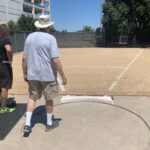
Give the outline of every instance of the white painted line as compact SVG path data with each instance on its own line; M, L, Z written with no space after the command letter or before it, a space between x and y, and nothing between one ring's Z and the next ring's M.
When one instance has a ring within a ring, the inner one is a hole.
M124 72L120 72L122 73L117 77L116 81L113 82L111 86L110 86L108 90L110 91L117 85L119 81L127 71L136 60L142 53L143 51L142 49L131 62L127 65L123 71Z
M86 101L84 102L88 101L93 102L91 101L95 102L93 101L97 102L101 102L110 104L114 104L114 102L112 96L74 96L66 95L68 96L63 96L61 99L61 103L75 102L79 102L83 101L81 102Z
M81 69L97 69L106 68L110 68L110 69L114 68L118 69L119 68L123 68L123 66L117 66L119 65L115 66L109 66L111 65L107 66L108 65L100 66L93 65L89 66L90 65L86 66L80 66L82 65L76 66L78 65L70 66L68 65L64 67L70 69L70 68L73 69L71 68L79 69L83 68Z

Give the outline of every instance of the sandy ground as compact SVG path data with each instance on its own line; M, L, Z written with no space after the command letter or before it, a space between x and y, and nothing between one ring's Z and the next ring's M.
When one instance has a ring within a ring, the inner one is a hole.
M88 95L105 95L103 94L112 95L150 95L150 58L150 48L145 49L139 48L60 48L61 54L61 59L63 66L65 72L68 79L68 83L66 87L66 92L62 94ZM25 83L23 79L22 68L22 53L15 53L14 56L13 68L14 76L14 81L12 90L10 90L10 94L27 94L28 90L27 83Z

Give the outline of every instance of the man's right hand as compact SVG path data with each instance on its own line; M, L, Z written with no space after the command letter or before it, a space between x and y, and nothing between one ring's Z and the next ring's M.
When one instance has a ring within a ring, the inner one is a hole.
M62 76L62 84L65 85L67 84L67 78L64 76L66 75Z

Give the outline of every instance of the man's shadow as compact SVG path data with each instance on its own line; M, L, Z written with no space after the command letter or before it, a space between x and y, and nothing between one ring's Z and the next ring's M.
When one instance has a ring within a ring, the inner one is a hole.
M31 120L31 124L32 128L37 124L40 123L44 125L46 125L47 121L47 117L46 112L47 114L45 107L45 105L41 105L41 106L36 107L34 111L33 112ZM57 118L54 116L52 116L52 119L53 121L57 121L58 123L58 127L59 125L59 123L62 119L61 118ZM26 133L22 136L24 137L28 137L30 134L29 132L28 134Z

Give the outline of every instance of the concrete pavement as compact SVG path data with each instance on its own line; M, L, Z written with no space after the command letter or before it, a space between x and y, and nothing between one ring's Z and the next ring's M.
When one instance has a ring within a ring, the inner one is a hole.
M29 137L23 137L21 130L25 119L23 114L24 114L28 97L27 95L14 95L15 99L17 102L17 111L13 114L7 114L4 116L0 115L0 120L3 125L3 128L0 128L0 144L1 149L5 150L9 149L14 150L56 150L118 150L150 150L150 97L144 96L115 96L115 105L110 105L98 102L91 101L85 102L78 102L68 103L62 104L59 96L55 101L54 114L56 119L59 119L59 127L49 132L44 131L45 126L43 124L45 120L44 109L44 102L43 98L37 102L37 104L33 119L35 124ZM5 131L5 128L9 128L9 129ZM3 134L4 131L8 133Z

